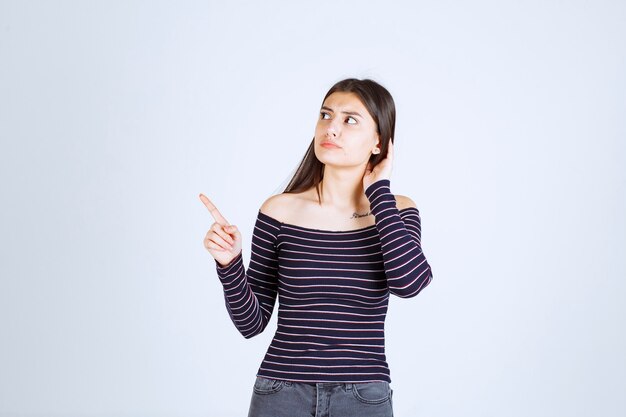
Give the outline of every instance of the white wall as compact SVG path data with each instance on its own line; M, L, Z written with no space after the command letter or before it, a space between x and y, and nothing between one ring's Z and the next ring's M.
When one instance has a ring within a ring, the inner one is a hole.
M230 322L212 259L201 243L213 219L197 197L203 191L244 235L244 263L249 261L251 233L258 208L292 173L312 138L322 98L331 85L345 77L374 78L394 95L398 111L392 192L411 196L422 213L423 248L434 271L434 282L415 299L390 299L386 342L394 392L394 411L397 416L623 416L626 412L625 264L626 232L626 79L626 3L618 1L481 1L381 2L375 1L257 2L178 1L56 2L0 1L0 176L2 183L0 222L0 416L245 416L255 375L275 329L276 311L265 333L246 341Z

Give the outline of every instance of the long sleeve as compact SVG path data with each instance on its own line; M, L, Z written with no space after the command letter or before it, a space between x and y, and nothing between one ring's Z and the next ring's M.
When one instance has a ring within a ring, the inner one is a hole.
M264 220L258 216L256 221L252 238L251 259L247 271L244 268L242 252L228 264L223 266L215 260L217 274L223 286L226 307L233 322L241 334L247 339L261 333L267 325L272 314L277 295L278 285L278 259L275 245L279 227Z
M370 210L374 214L376 226L379 234L384 265L388 288L391 293L403 298L414 297L432 281L432 272L421 247L421 228L419 212L416 208L412 207L399 211L396 205L395 196L390 192L390 179L380 179L366 188L365 193L370 203Z

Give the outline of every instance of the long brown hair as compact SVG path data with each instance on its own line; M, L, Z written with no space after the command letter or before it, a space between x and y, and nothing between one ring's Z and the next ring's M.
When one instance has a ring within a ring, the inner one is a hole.
M333 85L322 100L322 105L328 96L335 92L343 92L356 94L375 122L380 140L380 153L371 155L369 163L375 166L386 157L389 139L394 141L396 112L394 100L388 90L378 83L370 79L363 79L349 78L340 81ZM315 136L308 148L293 177L282 193L295 193L307 190L315 185L318 195L318 201L321 205L320 183L323 177L325 165L318 160L314 152Z

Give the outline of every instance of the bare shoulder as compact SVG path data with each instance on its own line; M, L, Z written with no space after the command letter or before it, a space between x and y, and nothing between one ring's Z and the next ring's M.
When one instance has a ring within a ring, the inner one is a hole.
M417 207L414 201L410 198L406 196L402 195L394 195L396 200L396 205L399 211L400 210L410 207L417 208Z
M273 195L266 199L260 208L261 212L283 223L288 217L290 212L293 211L294 206L297 202L297 198L295 198L294 194L285 193Z

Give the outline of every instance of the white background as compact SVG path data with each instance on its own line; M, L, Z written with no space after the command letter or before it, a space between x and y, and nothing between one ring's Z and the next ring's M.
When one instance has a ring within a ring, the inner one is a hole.
M203 191L244 235L244 265L249 263L251 234L258 209L267 197L281 191L310 144L324 93L337 81L346 77L371 78L389 88L397 105L396 154L391 180L392 192L409 196L417 203L422 219L422 245L434 273L433 283L414 299L391 298L385 333L396 416L569 416L622 416L626 414L625 262L626 214L626 3L619 1L361 1L194 1L0 1L0 211L0 416L245 416L255 375L275 330L276 310L265 332L247 341L237 332L228 315L213 260L201 243L213 220L197 196Z

